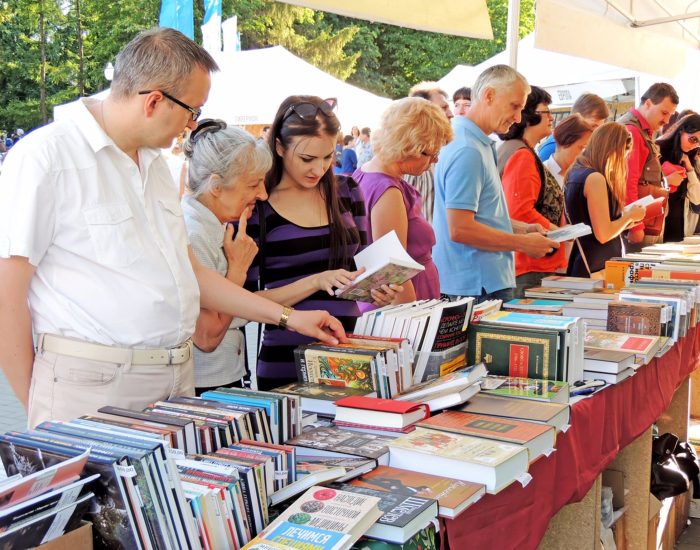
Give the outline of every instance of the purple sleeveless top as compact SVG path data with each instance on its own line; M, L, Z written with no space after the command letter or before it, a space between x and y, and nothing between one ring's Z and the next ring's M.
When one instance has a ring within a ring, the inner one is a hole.
M433 228L422 215L422 201L420 193L413 187L403 180L380 172L367 172L357 169L353 175L353 179L359 184L364 196L367 214L368 236L368 241L372 243L371 212L374 206L387 189L394 187L401 191L408 218L407 245L407 251L414 260L425 266L425 270L411 279L418 300L423 299L440 298L440 288L438 272L432 258L432 249L436 242Z

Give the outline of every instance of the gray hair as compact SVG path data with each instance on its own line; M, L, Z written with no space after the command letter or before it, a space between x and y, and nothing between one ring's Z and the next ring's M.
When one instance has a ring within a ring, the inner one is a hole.
M472 87L472 102L478 102L486 88L492 88L497 91L501 91L510 87L514 83L519 80L523 83L526 89L526 93L530 94L530 87L525 77L510 66L501 64L490 67L483 71L477 78L475 83Z
M143 90L163 90L175 95L183 91L193 70L198 67L211 73L219 70L218 66L209 53L179 31L169 28L156 28L141 32L126 45L116 57L113 81L111 85L111 94L118 99L132 96Z
M201 133L193 132L183 145L184 154L189 160L187 188L196 199L211 190L215 183L212 176L219 176L221 187L231 187L238 176L249 175L259 173L263 175L272 167L272 156L266 143L256 139L246 131L235 127L226 127L224 121L218 121L222 125Z

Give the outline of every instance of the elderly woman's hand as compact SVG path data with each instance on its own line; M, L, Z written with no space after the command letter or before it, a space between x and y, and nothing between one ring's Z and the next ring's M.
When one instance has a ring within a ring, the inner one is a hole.
M238 280L242 274L242 281L237 284L242 284L245 279L246 274L253 260L258 252L258 247L255 241L246 233L249 208L247 206L241 215L237 233L234 239L233 235L234 229L233 224L228 224L226 228L223 245L224 253L228 263L228 267L227 278L229 273L235 274Z

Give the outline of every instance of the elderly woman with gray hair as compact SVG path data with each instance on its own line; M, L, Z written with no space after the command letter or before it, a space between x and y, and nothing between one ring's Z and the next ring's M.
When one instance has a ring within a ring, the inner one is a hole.
M182 147L189 162L186 194L182 199L182 209L193 252L202 264L217 271L236 284L242 286L248 270L258 250L254 240L246 234L246 225L257 200L268 199L264 184L264 176L271 166L272 160L267 144L256 139L244 130L227 127L224 121L210 119L201 121ZM244 335L240 329L246 321L202 307L197 321L194 336L195 389L197 396L211 388L239 385L245 373ZM239 222L237 232L232 222Z

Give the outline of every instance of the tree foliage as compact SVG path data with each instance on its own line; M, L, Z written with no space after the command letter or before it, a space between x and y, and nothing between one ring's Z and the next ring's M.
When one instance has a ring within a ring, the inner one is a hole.
M86 94L96 93L108 85L103 73L106 64L113 61L118 51L139 31L157 25L161 0L40 0L0 0L0 129L31 128L43 123L40 97L44 97L49 116L53 106ZM340 78L381 95L400 98L417 81L439 79L458 63L476 64L505 48L508 0L487 0L495 37L493 42L417 31L352 19L268 0L223 0L223 18L237 15L243 49L281 45L318 67ZM524 36L534 28L534 0L521 0L520 35ZM41 43L39 29L40 10L45 20L45 76L42 81ZM195 0L195 40L201 41L200 26L203 14L203 0Z

